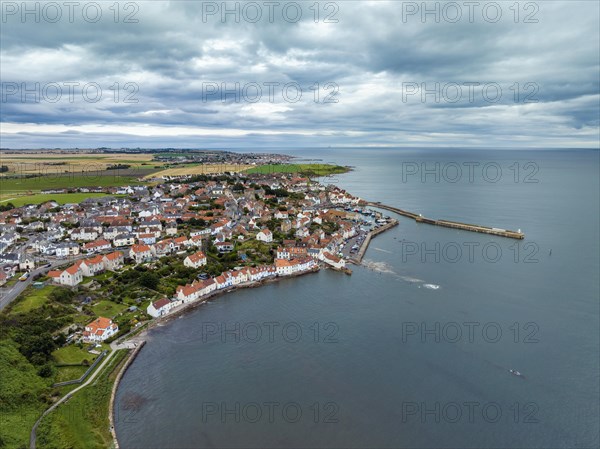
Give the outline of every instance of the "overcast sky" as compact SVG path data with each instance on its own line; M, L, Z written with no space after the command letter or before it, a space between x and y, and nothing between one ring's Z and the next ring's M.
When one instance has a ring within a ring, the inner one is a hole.
M160 1L128 2L82 2L71 9L61 1L29 3L30 13L23 16L22 2L2 2L0 78L2 82L1 146L13 148L62 147L189 147L200 148L340 146L597 147L599 138L600 14L598 1L481 2L471 7L463 2L429 2L430 13L423 15L421 2L310 2L227 2L228 9L240 11L222 16L223 2Z

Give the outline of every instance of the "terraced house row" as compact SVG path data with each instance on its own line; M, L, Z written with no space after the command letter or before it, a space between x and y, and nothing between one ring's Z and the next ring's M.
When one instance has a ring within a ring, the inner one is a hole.
M212 293L216 291L238 286L251 285L270 278L300 274L318 269L318 262L313 258L305 257L296 259L276 259L274 265L265 265L254 267L246 267L239 270L229 270L216 277L197 281L178 287L175 296L171 299L163 298L150 304L146 310L150 316L157 317L165 315L178 306L197 301L207 297Z

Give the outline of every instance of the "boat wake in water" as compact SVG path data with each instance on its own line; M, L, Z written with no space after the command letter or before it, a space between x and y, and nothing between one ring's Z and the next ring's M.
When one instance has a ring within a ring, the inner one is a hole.
M436 284L431 283L427 283L424 280L408 276L401 275L395 272L392 268L392 266L385 262L381 261L375 261L368 259L363 259L362 265L370 270L375 271L381 273L385 273L395 275L399 279L404 282L415 284L420 284L419 288L423 287L427 289L434 290L438 290L441 286Z

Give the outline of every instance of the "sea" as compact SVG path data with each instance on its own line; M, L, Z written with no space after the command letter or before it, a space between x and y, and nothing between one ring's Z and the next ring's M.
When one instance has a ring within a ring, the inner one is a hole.
M599 448L600 384L600 151L569 149L485 150L446 148L305 148L272 152L294 155L298 163L333 163L353 167L351 172L319 178L366 200L376 201L438 219L446 219L523 232L526 238L518 240L433 226L381 211L399 220L399 225L373 238L361 266L351 266L352 276L330 270L226 294L150 331L146 345L121 379L116 398L116 431L121 448L490 448Z

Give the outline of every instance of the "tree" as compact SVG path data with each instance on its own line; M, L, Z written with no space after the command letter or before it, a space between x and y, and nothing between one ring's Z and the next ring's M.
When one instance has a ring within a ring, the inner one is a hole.
M53 368L51 364L50 363L46 363L38 370L38 374L40 377L47 378L52 376L53 372Z
M51 357L51 353L56 347L51 335L49 332L43 332L39 334L29 335L21 335L22 339L20 348L20 352L34 365L42 365L48 361Z
M158 287L160 280L159 276L156 273L147 271L147 272L143 273L139 278L139 285L154 290Z

